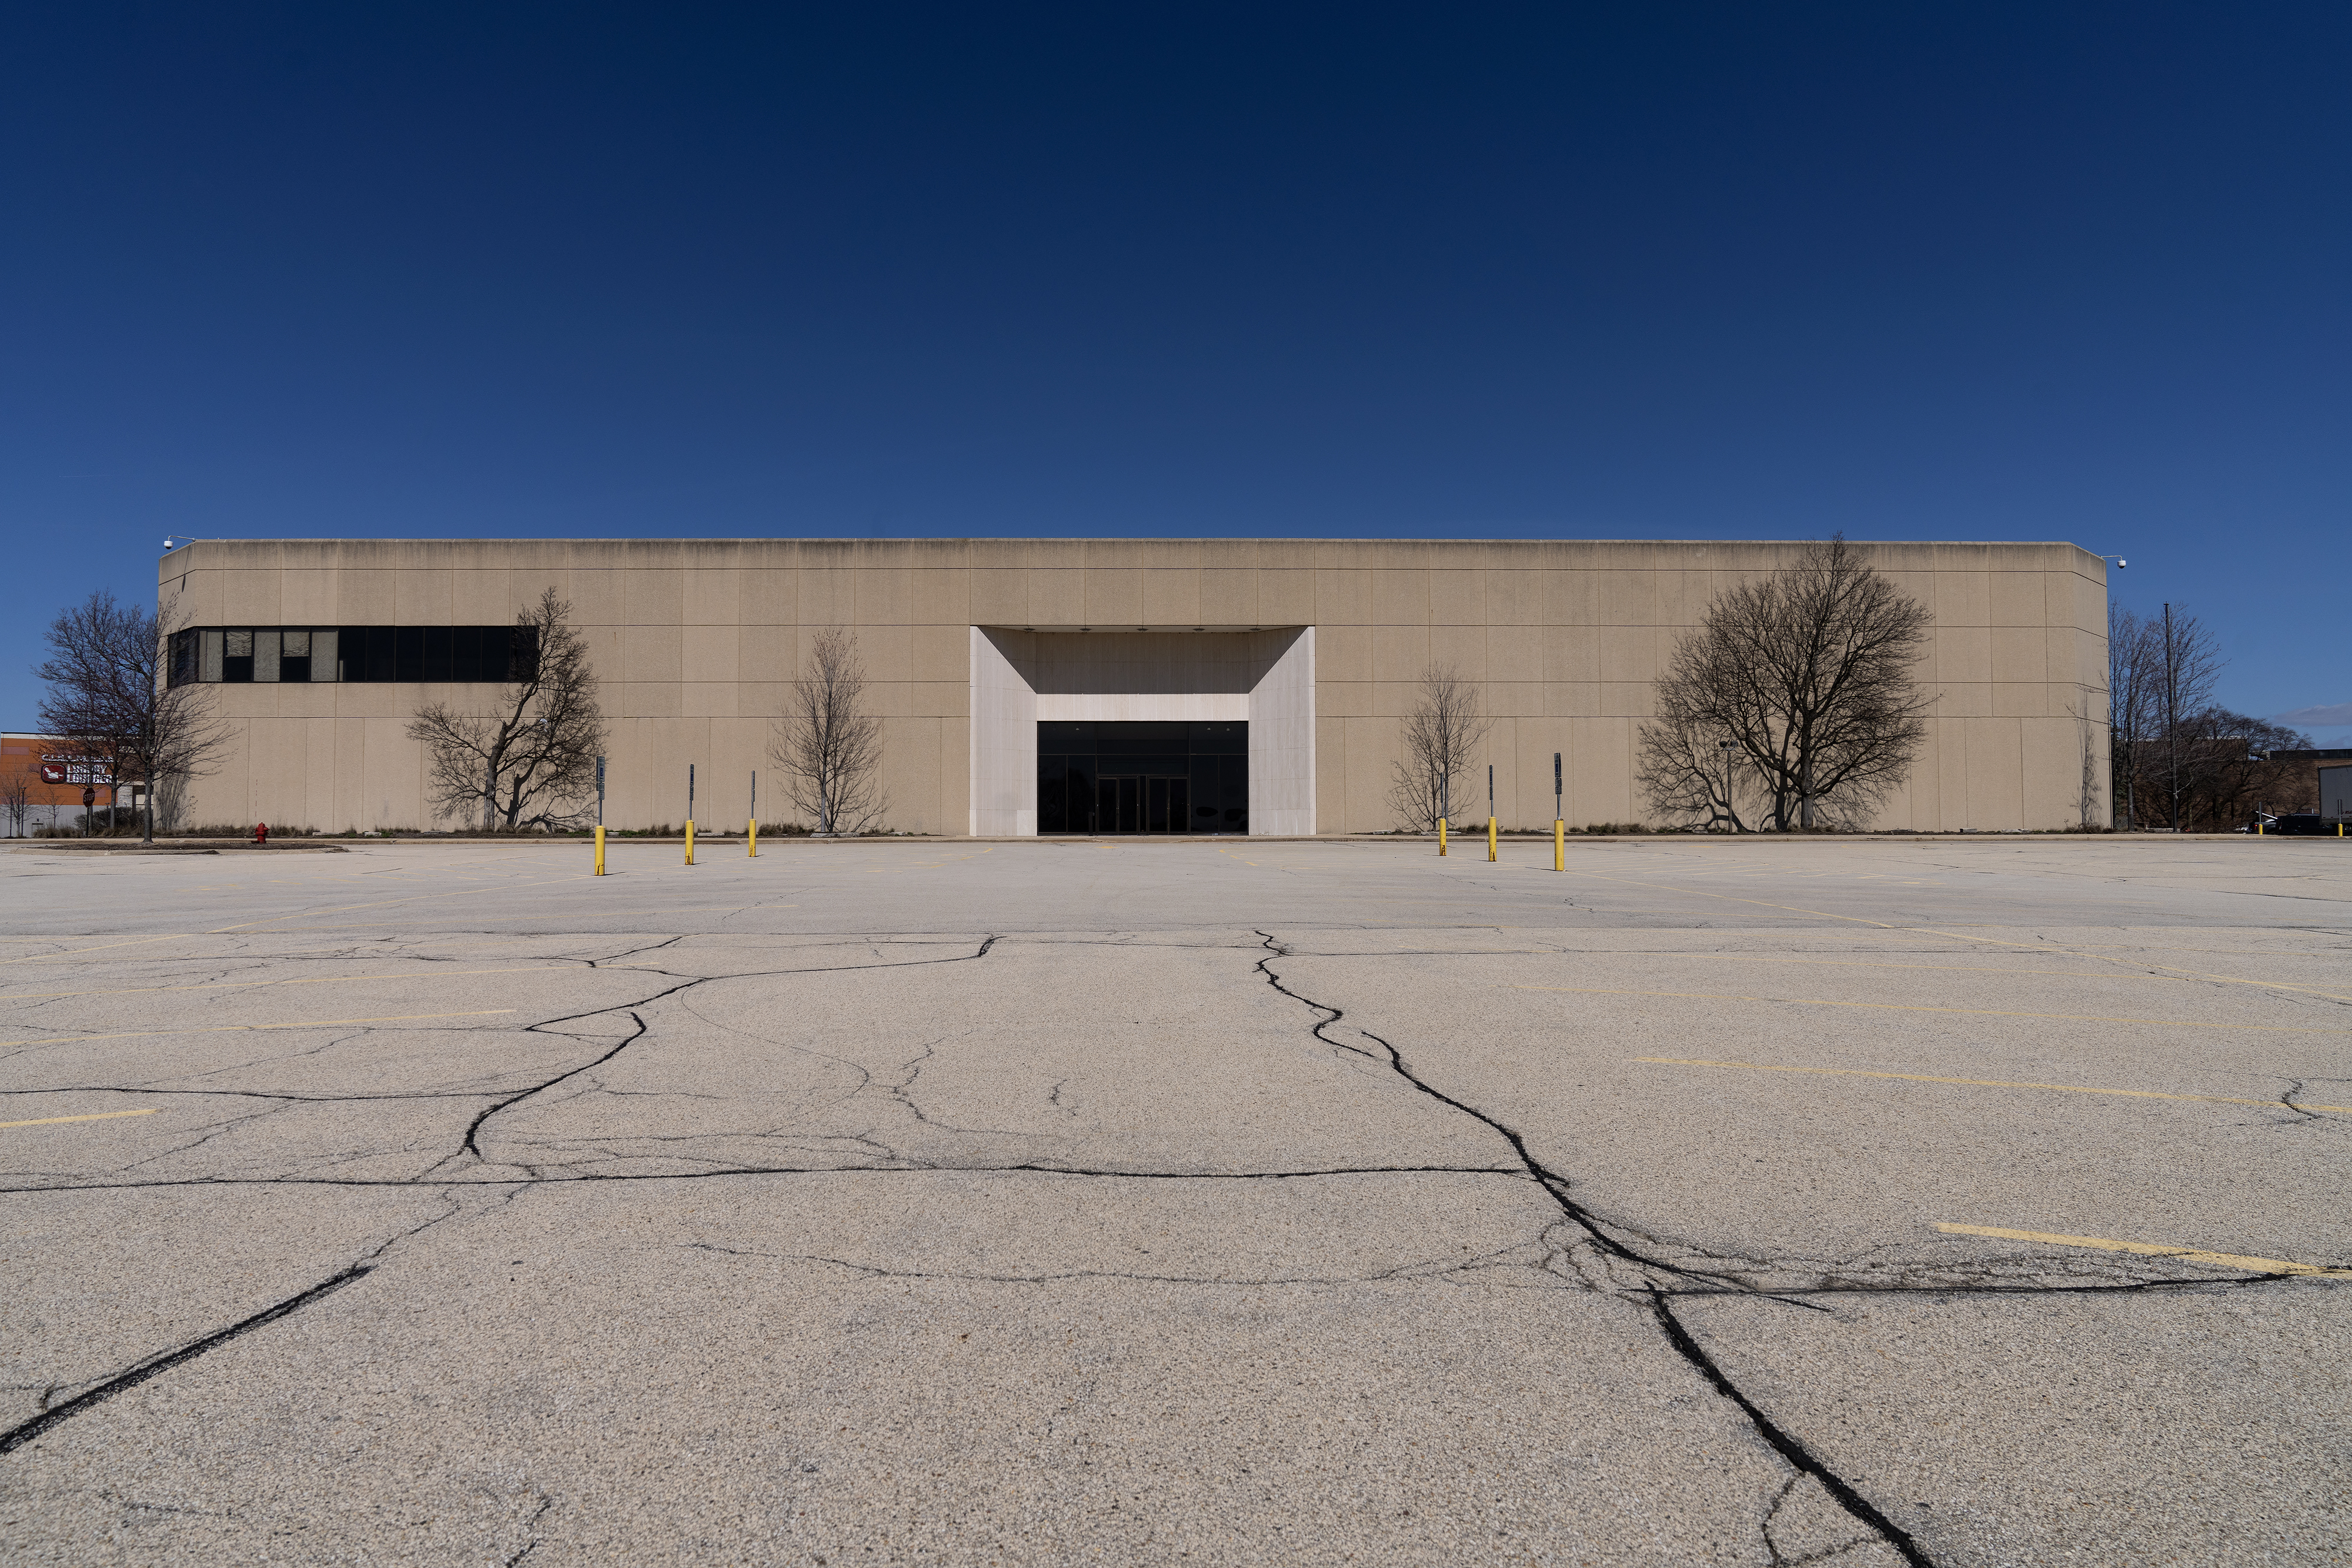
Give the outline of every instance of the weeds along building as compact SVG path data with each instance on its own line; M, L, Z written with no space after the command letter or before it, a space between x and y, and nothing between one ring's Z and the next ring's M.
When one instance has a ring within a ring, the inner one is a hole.
M180 678L218 682L215 710L233 730L213 772L189 785L173 812L182 823L267 822L327 831L432 827L423 747L404 734L409 715L427 701L489 704L516 612L553 587L590 646L609 729L607 822L640 827L683 821L689 762L702 824L741 826L757 768L762 821L793 821L767 743L815 632L836 624L854 632L882 734L888 828L929 834L1213 831L1276 835L1389 831L1401 725L1428 665L1451 664L1483 692L1497 812L1507 827L1550 822L1553 753L1564 758L1564 813L1571 825L1651 819L1634 779L1637 734L1663 664L1720 589L1790 560L1798 546L1767 541L724 540L201 541L161 560L159 612L187 631ZM1873 826L1929 830L2063 829L2106 820L2105 562L2069 544L1892 543L1864 546L1868 560L1930 609L1935 629L1918 679L1937 699L1924 753ZM1483 774L1455 815L1486 816Z

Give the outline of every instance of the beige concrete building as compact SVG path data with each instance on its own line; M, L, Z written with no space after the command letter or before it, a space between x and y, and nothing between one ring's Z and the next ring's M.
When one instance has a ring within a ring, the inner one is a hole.
M403 728L422 702L481 700L503 672L505 627L548 586L563 595L592 649L610 729L608 822L634 827L684 820L688 763L697 765L698 820L740 827L757 768L763 821L789 818L767 741L816 630L853 628L883 728L889 828L931 835L1193 830L1280 834L1387 831L1399 727L1426 666L1447 662L1483 686L1499 814L1507 826L1549 823L1552 753L1565 757L1565 817L1572 824L1650 819L1634 780L1636 735L1662 665L1717 591L1791 558L1790 543L933 539L929 540L205 541L163 558L158 603L187 638L182 676L213 682L236 739L179 807L181 821L359 829L431 827L422 752ZM2106 819L2105 562L2068 544L1914 543L1864 546L1871 561L1930 609L1936 628L1919 678L1937 697L1929 744L1874 826L1931 830L2063 829ZM1456 815L1484 817L1484 778Z

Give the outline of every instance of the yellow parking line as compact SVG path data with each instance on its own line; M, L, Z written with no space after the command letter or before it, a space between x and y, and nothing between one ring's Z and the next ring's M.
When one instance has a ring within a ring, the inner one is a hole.
M2334 1269L2284 1260L2147 1243L2046 1233L2002 1228L1939 1223L1934 1228L1940 1232L2053 1245L2177 1258L2185 1262L2263 1273L2352 1279L2352 1269Z
M156 1109L146 1109L81 1114L6 1122L0 1122L0 1128L8 1128L141 1116L156 1113Z
M181 933L100 945L89 947L58 950L48 953L5 959L0 959L0 963L9 964L68 959L89 953L108 950L118 947L173 939Z
M1689 953L1654 956L1673 957L1805 966L1924 970L1965 975L2025 975L2050 977L2075 977L2152 980L2173 978L2168 976L2135 976L2116 971L2059 971L2030 967L1952 966L1843 960L1816 960L1765 955ZM2076 956L2072 954L2052 954L2055 956Z
M1613 876L1578 866L1576 874L1659 891L1745 904L1870 926L1891 932L1909 932L1947 936L1953 939L2041 952L2072 953L2075 956L2098 957L2100 954L2053 947L2048 945L1966 935L1948 927L1910 926L1858 916L1845 915L1759 899L1746 898ZM2169 966L2146 965L2152 968L2168 969L2178 976L2221 983L2314 995L2335 1000L2352 1000L2352 996L2277 982L2209 974ZM2109 961L2126 965L2130 960L2119 957Z
M0 993L0 1000L68 998L84 996L140 994L152 992L187 991L377 980L393 980L536 972L579 974L577 967L569 966L541 965L537 966L463 971L446 971L428 967L403 975L334 976L187 985L26 993Z
M0 1041L0 1047L34 1045L212 1032L240 1032L365 1024L390 1021L403 1021L511 1013L514 1008L456 1012L299 1021L277 1024L262 1024L74 1035Z
M1850 1001L1627 989L1515 985L1512 988L1579 994L1615 995L1849 1008L1871 1010L1896 1010L1971 1016L1998 1016L2069 1021L2094 1021L2260 1032L2352 1034L2352 1030L2219 1023L2110 1015L2084 1015Z
M1990 1081L1861 1070L1755 1063L1743 1061L1654 1058L1628 1059L1649 1063L1748 1069L1758 1071L1853 1076L1956 1085L2032 1089L2092 1094L2270 1106L2284 1105L2283 1101L2080 1086L2019 1081ZM2297 1104L2295 1109L2352 1114L2352 1107Z

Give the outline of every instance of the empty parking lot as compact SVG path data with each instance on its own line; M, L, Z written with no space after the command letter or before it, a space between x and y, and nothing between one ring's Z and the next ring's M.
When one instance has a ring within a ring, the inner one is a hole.
M342 852L0 856L0 1208L9 1283L0 1308L0 1548L16 1562L725 1563L2324 1563L2344 1558L2352 1465L2352 856L2336 842L2004 840L1597 842L1434 852L1420 842L793 842L615 850L601 880L577 846L374 845Z

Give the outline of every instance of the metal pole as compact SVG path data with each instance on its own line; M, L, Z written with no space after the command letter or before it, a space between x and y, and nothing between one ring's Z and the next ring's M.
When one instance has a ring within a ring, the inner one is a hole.
M748 835L748 858L756 858L757 852L758 822L757 805L757 772L754 768L751 773L751 810Z
M693 865L695 827L694 817L695 766L689 762L688 778L688 808L685 826L685 864Z
M1561 754L1555 751L1554 759L1555 804L1555 872L1564 871L1564 821L1562 804L1562 775Z
M1494 768L1490 763L1487 768L1488 779L1489 813L1487 827L1487 835L1490 863L1496 860L1496 820L1495 812Z
M605 757L601 755L596 758L595 774L597 795L597 821L594 835L594 875L605 875Z
M2169 602L2163 605L2165 633L2165 655L2167 680L2167 720L2170 806L2169 816L2170 830L2177 834L2179 831L2179 797L2177 759L2177 685L2172 622Z

